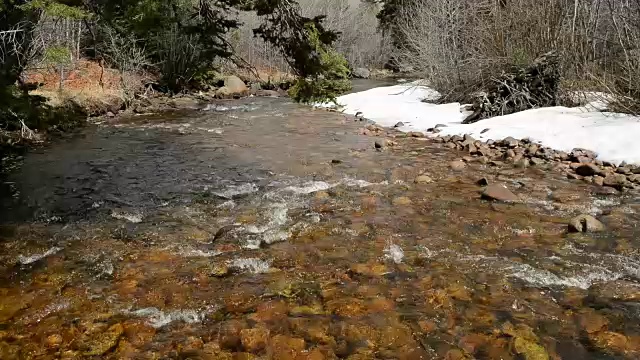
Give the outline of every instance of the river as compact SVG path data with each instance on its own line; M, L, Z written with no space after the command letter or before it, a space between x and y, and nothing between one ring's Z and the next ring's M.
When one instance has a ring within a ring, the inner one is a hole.
M640 352L640 270L638 197L634 194L606 195L592 185L568 180L553 170L494 168L478 163L456 172L447 165L462 155L435 142L411 138L394 139L399 144L383 151L375 151L374 137L362 135L364 123L338 113L313 109L276 98L251 98L213 103L204 111L181 111L98 122L48 146L26 154L19 168L3 179L11 194L3 199L0 241L0 359L106 358L115 359L637 359ZM493 203L479 199L479 179L508 185L523 201L516 204ZM566 222L574 215L595 214L606 226L605 232L568 234ZM434 181L415 181L421 174Z

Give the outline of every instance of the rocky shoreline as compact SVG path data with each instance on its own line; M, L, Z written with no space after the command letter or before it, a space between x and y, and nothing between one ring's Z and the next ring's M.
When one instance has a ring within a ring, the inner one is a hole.
M436 126L429 134L418 132L400 132L394 128L386 129L374 124L369 124L363 129L362 134L372 136L384 136L390 138L375 142L375 148L379 150L394 146L396 142L389 139L411 138L434 141L443 147L462 152L461 160L450 163L451 168L455 170L461 170L469 163L479 163L494 167L511 166L517 168L526 168L531 166L550 169L565 173L568 179L582 181L607 188L612 192L620 192L635 189L640 189L640 165L622 163L618 165L597 159L597 154L591 150L577 148L568 153L537 144L529 139L517 139L510 137L500 140L490 140L484 141L478 140L469 135L437 136L440 126Z

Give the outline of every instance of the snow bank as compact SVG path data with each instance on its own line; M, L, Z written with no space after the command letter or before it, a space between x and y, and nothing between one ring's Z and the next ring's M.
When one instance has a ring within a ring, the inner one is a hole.
M347 114L362 112L363 116L382 126L393 126L399 122L405 123L399 130L404 131L424 131L438 124L447 125L439 135L458 135L469 134L480 140L492 139L496 140L511 136L518 139L529 138L534 141L557 150L570 151L574 148L584 148L597 152L599 159L616 163L625 162L640 164L640 118L623 114L599 112L594 109L600 106L593 105L575 108L555 107L535 109L479 121L473 124L464 125L460 123L468 114L459 103L453 103L438 105L421 102L425 99L433 99L438 96L437 92L426 87L418 87L413 83L373 89L338 97L338 103L344 106L340 109Z

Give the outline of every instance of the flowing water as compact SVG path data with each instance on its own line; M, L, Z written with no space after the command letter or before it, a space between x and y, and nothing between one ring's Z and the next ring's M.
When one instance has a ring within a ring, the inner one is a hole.
M60 142L27 154L20 168L2 180L11 197L3 199L0 262L0 358L217 359L635 359L640 355L640 302L639 205L635 194L609 195L590 185L567 180L559 173L544 169L495 168L471 163L462 173L451 170L447 163L463 155L430 141L404 137L386 151L375 151L373 137L361 135L363 123L338 113L310 109L281 99L251 98L211 104L207 110L133 117L92 125ZM500 204L480 200L478 178L505 184L524 200L520 204ZM607 231L591 234L566 234L566 220L583 212L598 215ZM424 173L434 182L417 185L413 180Z

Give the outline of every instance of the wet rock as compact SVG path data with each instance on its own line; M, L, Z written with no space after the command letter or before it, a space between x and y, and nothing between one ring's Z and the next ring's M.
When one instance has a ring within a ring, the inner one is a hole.
M575 170L578 175L585 176L592 176L596 175L600 173L600 168L596 165L592 163L588 163L586 164L579 164L579 166L577 166Z
M367 276L384 276L390 272L387 266L383 264L375 263L361 263L357 264L350 265L350 272L354 274L362 275Z
M403 127L405 124L402 122L398 122L392 127L396 128Z
M491 184L484 189L481 196L483 199L490 200L509 202L514 202L519 201L519 198L508 189L505 185L501 184Z
M604 283L595 284L589 288L589 296L593 302L600 304L608 304L612 302L640 302L640 286L632 282L623 280L617 280Z
M453 142L448 142L445 146L450 149L453 149L457 147L456 144L452 143Z
M569 172L568 174L567 172L567 178L571 180L582 180L583 177L577 174Z
M436 124L434 128L436 129L443 128L444 128L448 126L445 124Z
M623 166L616 168L616 173L621 174L627 175L632 174L632 173L629 167L627 166L621 167Z
M593 334L589 334L589 338L594 344L597 347L608 353L623 353L628 350L629 342L628 338L622 334L610 331L605 331L599 332Z
M615 189L611 187L603 187L605 186L597 188L593 191L594 194L599 195L617 195L619 192Z
M419 184L428 184L433 182L433 179L427 175L419 175L421 176L417 176L414 180L414 183Z
M573 218L569 223L569 232L598 232L604 230L604 226L602 223L592 216L587 214L583 214Z
M519 355L526 360L549 360L549 356L544 347L535 342L523 337L515 337L513 343L513 347L515 352Z
M253 328L251 329L243 329L240 333L241 343L244 349L251 352L258 352L266 348L269 342L270 331L265 328Z
M342 160L336 159L332 159L331 162L331 164L337 165L338 164L342 164L343 162Z
M273 356L273 359L290 360L296 360L299 354L305 350L305 343L304 339L290 337L283 335L276 335L271 339L270 346L270 351Z
M425 137L425 134L421 132L410 132L406 134L410 137L417 138L421 138Z
M45 343L46 347L50 349L55 349L59 348L62 344L63 343L63 339L61 335L59 334L53 334L51 335L50 335L46 338Z
M214 264L211 268L210 267L209 276L216 277L224 277L230 274L230 268L225 264Z
M601 315L594 311L585 311L583 314L579 315L579 322L582 328L586 333L591 334L599 332L605 330L609 322L608 322L607 318Z
M82 344L82 347L86 349L83 353L86 356L100 356L117 347L119 341L124 332L124 327L120 324L115 324L110 327L103 333L99 333L86 343Z
M341 298L329 301L326 305L327 310L331 312L332 314L344 317L358 317L364 315L366 311L366 307L363 301L359 299L355 298Z
M461 171L465 169L466 165L463 161L459 160L456 160L449 163L449 166L452 170L457 171Z
M109 111L106 113L106 116L110 118L116 117L115 116L115 114L113 112Z

